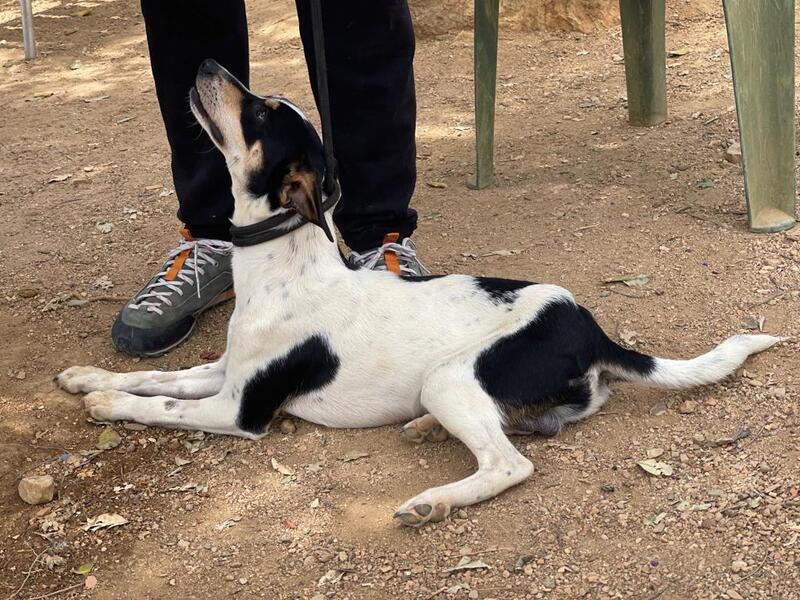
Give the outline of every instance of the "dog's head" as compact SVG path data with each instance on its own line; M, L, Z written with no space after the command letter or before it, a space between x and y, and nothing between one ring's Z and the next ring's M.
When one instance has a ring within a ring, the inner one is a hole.
M190 106L195 117L224 156L231 176L236 207L233 224L242 226L260 221L280 212L294 210L307 220L319 226L332 239L322 208L322 183L325 165L322 143L312 125L297 107L281 97L263 97L253 94L231 74L216 62L208 58L199 68L195 86L190 92Z

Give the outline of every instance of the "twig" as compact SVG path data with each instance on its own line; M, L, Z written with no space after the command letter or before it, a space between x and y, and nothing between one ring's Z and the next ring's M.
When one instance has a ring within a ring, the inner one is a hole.
M742 578L739 582L740 583L751 577L757 573L762 570L768 558L769 554L769 550L767 550L762 561L758 567Z
M631 298L640 299L648 297L650 294L646 293L639 295L627 293L623 292L623 291L612 286L609 286L607 289L612 292L623 296Z
M70 586L66 587L46 594L29 598L26 600L39 600L50 597L84 586L85 585L84 581Z
M791 289L783 290L771 296L764 300L750 303L750 306L758 306L769 303L771 301L780 298L789 293L800 290L800 288L793 288Z
M508 551L513 549L511 548L501 547L503 548L496 548L479 551L470 552L467 554L463 555L459 553L455 554L451 554L446 556L448 558L458 557L465 556L474 556L493 553L501 551Z
M580 227L574 230L574 232L578 232L599 227L599 224L592 224L594 225L589 225Z
M434 592L426 598L426 600L430 600L434 598L440 594L446 591L448 588L447 586L443 586Z
M37 554L34 550L35 557L30 566L23 581L20 585L15 592L8 596L6 600L11 600L18 595L25 585L30 577L34 567L44 553L46 549Z
M669 587L669 585L667 585L664 587L659 591L648 599L649 600L655 600L661 596Z
M711 124L718 120L719 120L719 116L715 116L703 122L704 126L705 124L706 126Z

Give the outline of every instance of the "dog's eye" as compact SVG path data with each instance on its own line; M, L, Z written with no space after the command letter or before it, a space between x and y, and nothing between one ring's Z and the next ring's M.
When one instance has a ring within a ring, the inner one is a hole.
M266 120L267 113L266 108L259 108L256 113L256 117L258 120L262 122Z

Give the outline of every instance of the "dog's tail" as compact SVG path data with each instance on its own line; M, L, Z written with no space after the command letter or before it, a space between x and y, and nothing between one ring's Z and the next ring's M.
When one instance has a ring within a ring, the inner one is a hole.
M768 335L735 335L725 340L709 352L688 360L677 360L654 357L623 348L603 334L600 351L600 369L620 379L642 385L671 389L682 389L719 382L738 368L748 356L765 350L784 339Z

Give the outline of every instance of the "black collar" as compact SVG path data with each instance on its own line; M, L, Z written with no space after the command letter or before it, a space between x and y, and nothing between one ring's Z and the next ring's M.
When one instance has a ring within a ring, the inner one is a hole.
M293 210L291 210L268 218L264 220L250 225L230 227L231 241L234 246L243 247L252 246L276 239L296 230L309 223L309 222ZM341 196L341 189L338 181L335 181L335 186L332 193L324 197L322 201L322 209L324 213L332 208L339 200ZM294 223L287 225L293 219ZM325 218L324 214L320 218Z

